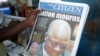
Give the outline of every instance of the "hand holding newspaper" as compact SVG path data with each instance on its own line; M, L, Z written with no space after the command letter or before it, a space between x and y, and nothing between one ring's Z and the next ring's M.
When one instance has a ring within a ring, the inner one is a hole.
M45 56L76 56L77 51L81 36L84 26L84 25L86 21L86 19L88 15L89 10L89 6L86 4L81 3L67 2L62 1L58 0L40 0L39 3L39 9L43 10L38 16L36 22L35 27L33 27L33 33L32 31L31 36L27 46L26 51L27 55L32 56L30 55ZM37 44L37 47L34 46L33 43L37 43L35 45Z

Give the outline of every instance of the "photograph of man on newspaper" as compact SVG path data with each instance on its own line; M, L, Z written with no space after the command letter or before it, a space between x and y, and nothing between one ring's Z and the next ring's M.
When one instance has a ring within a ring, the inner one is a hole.
M46 40L41 44L39 45L37 53L38 56L70 56L70 52L66 50L68 46L68 42L70 41L71 33L71 28L70 24L66 21L59 19L55 19L57 20L53 20L50 24L45 34L44 40Z

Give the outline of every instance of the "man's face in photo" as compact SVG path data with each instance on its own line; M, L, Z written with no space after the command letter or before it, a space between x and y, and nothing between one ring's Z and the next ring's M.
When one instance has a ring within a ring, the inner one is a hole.
M29 50L30 54L36 54L37 52L38 43L34 42L31 44L31 45Z
M68 43L70 39L71 33L71 28L69 24L70 23L65 22L67 21L61 20L56 20L52 21L48 28L47 32L45 34L45 43L44 48L48 55L50 55L55 54L53 55L58 56L62 54L63 54L68 46Z
M59 55L62 54L65 50L67 46L67 41L66 42L61 39L59 37L57 38L57 37L53 37L53 36L47 36L46 43L45 46L48 52L50 51L50 52L54 52L55 53L55 52L58 53ZM51 51L50 50L51 50Z

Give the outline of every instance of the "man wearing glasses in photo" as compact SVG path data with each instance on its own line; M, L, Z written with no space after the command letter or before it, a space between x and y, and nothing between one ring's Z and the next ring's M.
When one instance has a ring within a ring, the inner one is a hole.
M71 35L71 28L69 24L69 23L66 22L66 21L58 19L55 20L50 23L52 24L50 24L48 29L46 33L45 34L45 42L39 46L38 51L38 56L70 56L70 52L68 52L66 48L68 47L68 43L70 39Z

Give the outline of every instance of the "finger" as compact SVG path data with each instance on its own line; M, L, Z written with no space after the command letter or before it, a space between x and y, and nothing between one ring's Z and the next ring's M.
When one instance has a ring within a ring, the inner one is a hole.
M37 15L38 14L42 11L38 9L33 9L35 10L32 10L27 18L30 17L36 17Z
M32 13L34 14L38 14L43 10L40 10L36 8L37 9L32 10Z

